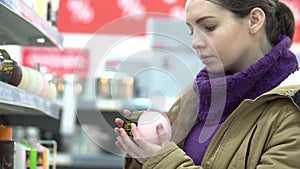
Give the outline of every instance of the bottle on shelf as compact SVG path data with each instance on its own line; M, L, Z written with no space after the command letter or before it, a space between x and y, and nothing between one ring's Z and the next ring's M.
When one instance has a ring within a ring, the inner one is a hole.
M12 139L12 128L6 127L1 125L0 128L0 166L1 169L14 169L14 156L15 144L13 140Z
M49 152L48 148L44 147L41 143L40 145L40 130L36 127L27 127L25 132L26 134L27 141L29 145L35 149L36 149L37 153L36 169L48 169L49 167Z
M28 158L28 160L30 160L30 156L25 154L27 153L25 152L29 152L30 150L24 146L24 145L19 142L15 142L15 156L14 165L14 169L27 169L26 163Z

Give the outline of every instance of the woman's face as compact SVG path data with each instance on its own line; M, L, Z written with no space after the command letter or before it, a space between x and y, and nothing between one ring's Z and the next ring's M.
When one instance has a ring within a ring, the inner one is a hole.
M251 59L251 55L250 51L252 50L254 41L249 32L249 22L244 19L236 19L231 12L213 3L206 0L188 0L186 6L186 21L191 31L191 34L193 38L192 46L201 60L206 66L209 72L217 73L220 72L229 71L233 73L238 72L256 62Z

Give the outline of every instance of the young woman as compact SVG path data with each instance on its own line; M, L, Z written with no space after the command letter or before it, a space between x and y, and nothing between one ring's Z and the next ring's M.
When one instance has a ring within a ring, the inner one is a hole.
M295 56L289 49L293 40L295 24L294 17L290 9L282 2L275 0L186 0L186 20L193 38L192 46L201 60L206 66L197 76L194 82L181 98L175 103L168 113L172 126L172 139L169 141L165 131L160 124L157 128L161 145L153 144L144 140L135 125L131 126L134 139L130 139L122 127L123 123L122 119L116 119L117 128L115 130L117 137L116 144L128 154L125 160L124 168L152 168L163 169L186 168L214 168L218 169L235 168L291 168L296 169L300 168L300 76L299 67Z

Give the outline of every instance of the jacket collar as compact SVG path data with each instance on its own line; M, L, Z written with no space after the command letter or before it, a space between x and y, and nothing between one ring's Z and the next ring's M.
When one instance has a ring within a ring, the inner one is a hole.
M300 68L299 66L299 70L298 70L287 77L278 87L280 87L292 85L300 85Z
M265 97L266 96L273 99L274 98L269 96L287 97L293 100L294 102L298 107L300 110L300 68L299 70L293 73L286 78L282 83L272 90L262 95L261 97Z
M262 95L262 96L278 94L281 95L289 96L293 96L296 92L300 90L300 69L295 72L291 74L283 81L276 87L270 91L267 92Z

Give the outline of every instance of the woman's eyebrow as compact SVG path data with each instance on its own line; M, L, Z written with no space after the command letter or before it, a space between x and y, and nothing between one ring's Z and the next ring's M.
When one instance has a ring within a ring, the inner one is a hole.
M198 18L195 23L198 24L205 20L206 19L215 18L217 17L211 16L204 16L199 18ZM186 25L190 26L192 25L188 22L186 22Z
M198 18L195 23L198 24L205 20L206 19L213 18L217 18L213 16L204 16L199 18Z

